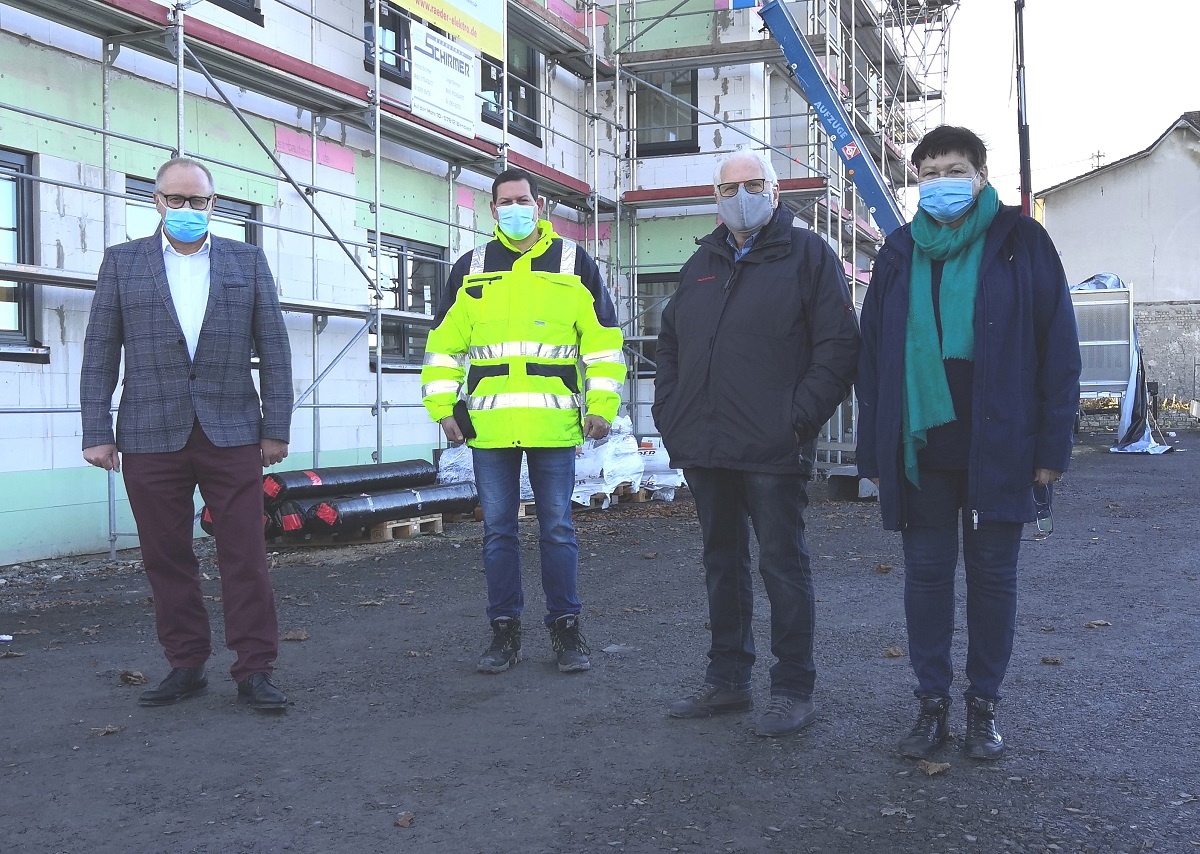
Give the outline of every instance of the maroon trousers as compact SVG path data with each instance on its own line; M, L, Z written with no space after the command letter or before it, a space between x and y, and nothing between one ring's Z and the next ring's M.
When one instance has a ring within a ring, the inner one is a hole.
M223 448L212 445L197 422L184 449L171 453L123 454L123 476L140 539L144 567L153 592L158 638L172 667L202 667L212 654L210 625L199 578L199 563L193 549L194 493L197 486L212 515L222 587L226 645L238 655L230 671L237 682L256 672L270 673L278 651L278 625L264 541L261 451L258 445Z

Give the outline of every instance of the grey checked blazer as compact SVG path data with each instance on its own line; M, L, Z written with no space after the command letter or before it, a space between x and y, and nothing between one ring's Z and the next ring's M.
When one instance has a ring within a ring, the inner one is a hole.
M264 438L289 441L292 400L290 346L271 270L260 247L212 235L210 253L210 292L194 360L190 358L172 300L163 258L161 231L152 236L109 247L100 268L85 339L80 388L84 448L115 443L122 453L166 453L183 448L197 419L212 443L224 448L258 443ZM110 409L124 349L124 382L114 438ZM260 361L261 402L252 380L252 343Z

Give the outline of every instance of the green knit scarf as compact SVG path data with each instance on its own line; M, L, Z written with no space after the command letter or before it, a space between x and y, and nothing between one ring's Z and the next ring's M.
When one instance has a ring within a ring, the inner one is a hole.
M915 244L911 274L909 311L906 326L903 402L903 438L905 475L918 488L917 453L927 444L927 430L951 422L956 418L945 372L944 358L974 359L974 320L976 296L986 233L999 207L998 193L989 183L984 188L959 228L951 228L935 220L921 209L913 219L911 230ZM939 294L942 340L940 347L933 305L931 260L944 261Z

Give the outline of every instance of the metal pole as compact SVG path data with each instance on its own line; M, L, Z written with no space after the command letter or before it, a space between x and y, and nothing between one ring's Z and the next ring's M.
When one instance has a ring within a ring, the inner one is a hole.
M173 25L175 29L175 50L177 86L177 149L175 157L183 157L185 149L185 104L184 55L185 51L184 38L184 4L177 4L173 10Z
M374 159L374 195L375 267L374 286L376 297L375 330L375 349L376 371L375 381L376 401L376 445L375 460L379 465L383 463L383 321L383 291L381 285L383 270L381 254L382 244L382 220L381 187L382 180L381 101L381 83L380 0L373 0L373 73L372 112Z
M500 167L502 171L508 168L509 126L509 102L508 57L508 0L502 0L502 55L499 59L501 63L501 102L500 106L502 121L502 141L500 147Z
M1023 23L1025 0L1015 0L1015 29L1017 64L1016 70L1018 117L1018 134L1020 167L1020 191L1022 212L1027 215L1032 214L1032 201L1029 128L1027 117Z

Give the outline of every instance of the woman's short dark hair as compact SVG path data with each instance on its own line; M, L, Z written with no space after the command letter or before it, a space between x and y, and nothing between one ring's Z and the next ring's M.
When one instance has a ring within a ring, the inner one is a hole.
M538 185L536 177L527 171L516 167L510 167L501 172L493 181L492 190L493 203L498 200L498 187L505 183L524 181L528 183L530 194L536 201L538 197Z
M921 140L913 151L910 160L914 167L919 169L921 162L928 158L936 157L949 153L960 153L966 156L973 166L978 170L986 166L987 154L986 146L980 137L967 128L945 125L941 125L928 132Z

